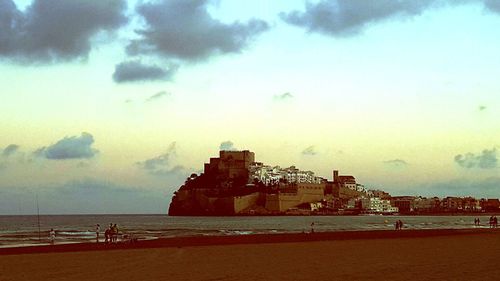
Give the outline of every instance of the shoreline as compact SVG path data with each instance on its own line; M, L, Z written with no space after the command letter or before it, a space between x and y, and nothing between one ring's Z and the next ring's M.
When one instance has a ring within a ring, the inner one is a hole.
M262 215L256 214L244 214L222 215L205 215L201 214L197 215L171 215L158 213L156 214L131 214L127 213L123 214L118 213L106 214L90 214L85 213L81 214L40 214L40 216L110 216L155 216L178 217L274 217L279 216L286 217L293 216L291 217L302 216L306 217L313 216L358 216L363 214L344 214L328 213L324 214L320 213L302 214L266 214ZM373 214L375 215L386 216L390 217L395 216L423 216L421 217L430 216L498 216L500 212L500 208L498 212L435 212L429 213L421 212L389 214ZM37 216L37 214L2 214L0 217L30 217Z
M133 243L122 242L114 244L108 244L91 242L83 243L70 243L50 245L35 245L0 248L0 256L8 255L55 253L98 251L123 250L132 249L175 248L190 247L235 245L258 244L292 243L309 242L330 241L363 240L413 238L422 238L444 236L459 236L489 234L496 235L500 234L500 228L494 229L486 228L469 228L467 229L405 229L397 231L395 230L371 230L339 231L307 233L288 233L266 234L233 235L223 236L189 236L143 240Z

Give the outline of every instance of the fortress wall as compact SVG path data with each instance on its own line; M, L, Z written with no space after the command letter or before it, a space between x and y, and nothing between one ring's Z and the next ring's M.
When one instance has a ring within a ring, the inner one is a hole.
M281 193L280 195L279 193L280 208L279 212L283 212L289 209L297 206L301 204L301 197L299 194L287 193Z
M300 204L304 203L308 203L320 201L325 198L324 193L324 184L310 184L303 186L299 186L298 190L298 194L300 197Z
M260 192L256 192L245 196L240 196L234 197L234 213L238 213L247 208L256 204L260 196Z
M273 211L284 212L291 208L297 207L299 205L303 203L308 203L320 201L324 198L324 194L325 184L299 184L297 187L297 193L290 193L268 194L266 197L266 209Z
M280 211L280 199L278 194L266 194L266 199L265 208L270 211Z

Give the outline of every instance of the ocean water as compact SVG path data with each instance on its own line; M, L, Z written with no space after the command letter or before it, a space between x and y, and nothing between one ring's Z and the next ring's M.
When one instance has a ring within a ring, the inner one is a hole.
M481 216L481 226L474 226L474 217L470 216L330 216L278 216L232 217L171 217L164 215L40 215L40 233L38 229L37 216L0 216L0 248L20 246L48 244L48 232L52 227L56 232L56 244L67 243L95 242L95 224L101 224L101 241L103 238L104 230L110 223L117 224L121 233L130 235L139 239L153 239L171 237L213 235L243 235L265 233L294 233L310 231L312 221L315 231L389 230L393 229L395 220L402 220L406 229L456 229L488 227L488 216Z

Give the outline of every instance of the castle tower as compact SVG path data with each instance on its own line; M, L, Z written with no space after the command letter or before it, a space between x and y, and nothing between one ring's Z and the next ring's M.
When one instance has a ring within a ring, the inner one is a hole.
M339 181L339 175L338 170L333 170L333 181L334 183L338 183Z

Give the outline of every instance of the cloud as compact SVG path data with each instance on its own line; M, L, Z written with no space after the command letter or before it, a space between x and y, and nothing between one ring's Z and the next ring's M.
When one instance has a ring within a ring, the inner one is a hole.
M176 142L171 143L166 152L160 155L140 162L136 162L136 165L150 174L158 176L170 176L185 177L189 173L187 169L180 165L175 165L173 164L176 157Z
M4 148L1 155L4 157L8 157L13 154L17 152L19 148L19 145L13 144L11 144Z
M123 62L115 66L115 71L112 76L114 81L117 83L133 82L146 81L170 80L177 71L180 66L172 64L167 67L168 68L164 68L154 65L146 65L139 61L129 61L127 62Z
M404 160L400 159L395 159L391 160L383 161L384 164L395 167L405 167L409 164Z
M86 58L92 48L90 39L101 31L114 31L128 22L124 14L127 5L125 0L104 0L98 1L76 0L69 1L65 0L34 0L24 11L20 11L12 0L0 0L0 56L6 57L13 61L22 63L68 61L77 58Z
M379 0L375 1L355 0L323 0L316 3L306 2L305 12L295 11L280 14L281 19L289 24L304 28L309 32L316 32L331 36L350 36L355 35L363 31L368 26L391 19L396 19L409 18L420 15L424 10L451 5L460 5L466 3L483 3L486 9L493 12L500 13L500 3L495 0L462 0L458 1L452 0Z
M274 96L274 99L278 101L288 100L293 98L294 96L288 92L285 93L277 95Z
M485 0L483 1L486 8L493 12L500 13L500 2L497 0Z
M470 168L491 169L496 168L498 161L496 153L498 151L494 148L490 150L484 149L482 153L478 155L469 152L463 155L461 154L455 156L454 159L455 162L462 167L466 168Z
M312 156L317 154L316 149L315 151L315 146L310 146L306 148L302 151L302 155L308 155Z
M70 137L66 137L60 140L54 144L47 147L43 147L36 150L33 154L37 156L55 160L72 159L80 159L91 158L95 156L98 152L98 150L92 148L92 144L94 143L94 139L92 135L88 133L83 132L80 137L74 136Z
M219 150L224 151L233 151L238 150L236 149L238 148L234 147L234 143L228 140L221 143L219 147Z
M483 111L487 109L487 107L483 105L480 105L478 109L480 110L478 111Z
M165 91L161 91L153 95L146 99L146 102L150 102L161 98L164 97L169 96L172 94Z
M213 55L233 53L239 53L259 34L269 29L268 24L264 21L253 19L245 23L235 22L231 24L225 24L214 18L207 11L209 0L196 0L190 1L178 0L141 3L136 7L136 12L144 18L147 27L135 31L141 38L131 41L126 50L130 55L147 54L155 54L169 58L175 58L187 61L193 61L205 59Z

